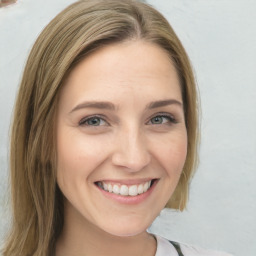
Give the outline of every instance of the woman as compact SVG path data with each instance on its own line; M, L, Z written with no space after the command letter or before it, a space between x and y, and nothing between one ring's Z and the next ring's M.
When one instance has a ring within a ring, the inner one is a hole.
M120 1L114 0L84 0L73 4L53 19L40 35L29 56L18 95L13 121L11 148L11 173L13 208L13 226L2 255L107 255L224 255L168 241L156 235L150 234L145 231L165 206L181 210L185 208L188 195L188 186L197 163L198 128L196 88L189 60L179 40L165 18L150 6L131 0Z

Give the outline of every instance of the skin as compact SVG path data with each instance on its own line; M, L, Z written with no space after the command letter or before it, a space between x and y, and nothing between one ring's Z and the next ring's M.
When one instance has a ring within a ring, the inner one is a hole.
M70 74L61 92L57 116L57 182L65 198L65 221L63 231L57 243L56 255L94 255L155 255L156 249L156 240L146 230L164 207L174 191L179 179L186 158L187 148L187 136L182 103L182 99L179 81L176 71L167 53L156 45L138 40L134 40L107 46L95 52L82 61ZM157 179L150 194L138 203L126 204L105 196L95 183L99 181L109 181L121 184L135 184L152 179Z

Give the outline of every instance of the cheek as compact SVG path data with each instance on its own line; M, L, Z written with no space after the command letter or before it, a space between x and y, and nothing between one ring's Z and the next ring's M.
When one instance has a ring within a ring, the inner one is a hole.
M70 179L81 178L86 179L90 174L104 159L104 155L106 155L102 149L102 145L98 143L95 139L87 138L81 133L74 133L64 132L61 134L60 132L57 140L57 179L64 179L68 178Z
M57 144L57 182L59 187L63 194L68 200L73 205L79 206L79 202L83 199L78 196L78 195L87 188L85 185L90 178L92 173L96 166L99 161L97 157L99 154L98 150L90 144L86 143L88 140L83 139L81 135L76 134L72 132L70 133L64 133L64 137L59 134Z
M168 140L166 140L161 144L157 148L155 152L157 152L159 161L163 166L166 171L167 171L169 175L171 174L175 175L175 174L179 175L181 172L185 163L186 158L187 154L187 136L185 132L181 134L176 135L178 136L174 136Z

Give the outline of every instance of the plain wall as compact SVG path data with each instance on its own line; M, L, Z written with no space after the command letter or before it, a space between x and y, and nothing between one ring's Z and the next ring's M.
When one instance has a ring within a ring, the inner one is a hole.
M256 99L256 1L248 0L148 0L154 6L164 14L169 21L180 38L189 55L194 68L201 97L202 116L201 125L202 133L201 137L200 164L191 186L190 200L186 211L180 212L164 209L149 230L171 239L208 248L223 250L237 255L256 256L256 250L255 238L256 232ZM16 4L0 9L0 205L0 234L1 240L8 228L8 209L6 205L6 199L8 195L8 157L9 125L18 86L29 50L38 35L45 25L61 10L74 1L70 0L21 0Z

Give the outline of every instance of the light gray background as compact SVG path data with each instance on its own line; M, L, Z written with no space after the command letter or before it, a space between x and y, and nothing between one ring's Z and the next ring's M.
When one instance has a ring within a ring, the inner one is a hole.
M251 0L149 0L149 2L164 14L170 22L183 43L192 61L201 95L202 115L202 138L200 156L201 160L199 168L191 185L190 201L186 211L181 213L165 209L153 224L150 230L171 239L210 248L227 251L237 255L256 256L256 120L256 1ZM42 29L56 14L74 0L20 0L17 4L0 9L0 189L0 241L6 231L8 224L8 211L5 204L8 193L7 177L8 169L8 129L16 92L19 83L26 58L34 41Z

